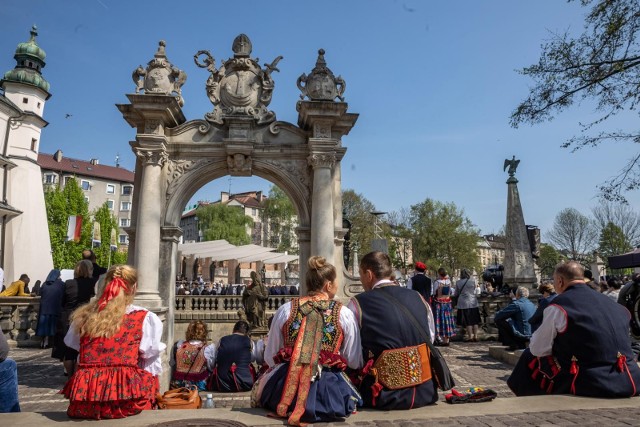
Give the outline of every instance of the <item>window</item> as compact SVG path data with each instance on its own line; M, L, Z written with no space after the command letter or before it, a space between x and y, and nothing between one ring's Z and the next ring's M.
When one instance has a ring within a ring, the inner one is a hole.
M64 176L64 183L65 185L68 184L69 180L73 179L74 178L70 176L66 176L65 178Z
M91 187L90 182L86 180L81 180L81 188L86 191L89 191Z
M257 211L257 209L256 208L252 208L252 216L254 216L255 218Z
M32 138L31 143L31 151L37 152L38 148L38 143L37 145L38 140L34 138Z
M87 203L88 205L90 201L90 200L88 196L85 196L84 198Z
M131 202L122 201L120 207L120 211L130 211L131 209Z
M133 187L129 185L124 185L126 186L122 186L122 195L131 195Z
M44 179L45 184L55 184L56 182L56 175L54 174L45 174Z
M128 244L128 236L125 234L120 234L119 237L119 243L122 244Z
M109 194L115 194L115 185L113 184L107 184L106 187L106 193Z
M126 218L120 218L120 227L128 227L130 224L130 219Z
M110 199L108 199L107 202L108 208L109 210L113 210L114 208L114 201Z

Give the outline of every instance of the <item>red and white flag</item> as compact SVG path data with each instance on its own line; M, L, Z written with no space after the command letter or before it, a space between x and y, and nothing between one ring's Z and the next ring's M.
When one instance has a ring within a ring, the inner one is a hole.
M76 242L80 240L82 228L82 216L69 216L68 220L67 237L66 235L68 241L72 240Z

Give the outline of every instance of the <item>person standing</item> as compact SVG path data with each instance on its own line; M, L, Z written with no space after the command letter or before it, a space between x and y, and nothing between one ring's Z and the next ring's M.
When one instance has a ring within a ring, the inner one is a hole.
M475 280L471 278L468 270L464 269L461 272L461 279L456 282L455 291L455 295L457 295L457 325L462 328L466 328L466 340L478 342L478 327L481 321L477 296L481 291L480 286Z
M92 274L93 264L88 260L82 260L77 263L74 269L74 279L67 280L64 285L64 291L62 303L62 311L57 329L51 356L62 361L65 371L65 375L73 374L78 354L77 350L67 347L64 343L64 338L69 330L71 313L78 307L89 302L95 294L94 290L96 281Z
M438 278L434 284L434 298L433 302L434 310L436 334L440 343L439 345L448 346L450 338L455 334L455 323L452 312L451 297L454 291L449 276L444 268L438 268Z
M82 252L82 256L83 260L88 260L92 263L93 267L93 271L92 276L97 279L103 274L107 273L107 268L102 267L97 264L96 259L96 255L91 249L87 249Z
M137 288L137 271L128 265L114 265L107 272L104 280L106 284L99 299L92 301L76 310L71 317L72 322L64 341L67 346L79 351L78 367L61 392L70 402L67 413L70 418L96 419L121 418L137 414L154 406L158 389L158 377L162 372L161 355L167 346L160 341L162 334L162 323L157 315L144 308L132 304Z
M391 279L392 271L391 261L388 255L382 252L377 251L368 253L361 259L359 269L360 279L365 291L352 298L348 306L355 315L359 326L362 349L363 377L359 387L365 406L383 410L406 409L416 408L435 403L438 399L436 384L432 377L426 340L433 340L435 335L433 315L427 302L413 291L396 285ZM413 360L421 366L419 379L402 374L409 371L409 366L398 366L394 360ZM407 327L414 324L418 327Z
M62 310L62 305L65 288L64 282L60 279L60 270L52 269L41 288L40 304L37 324L36 335L42 337L41 348L48 348L53 346L53 342Z
M409 279L406 286L408 289L412 289L417 292L429 303L431 303L432 287L432 282L430 278L426 276L426 265L421 262L415 262L415 268L416 272L414 276Z
M276 412L279 417L288 418L289 425L303 425L310 422L329 422L339 420L350 415L361 402L360 396L344 372L347 367L358 369L361 365L360 339L354 314L334 298L339 287L336 268L319 255L308 259L308 267L305 279L309 295L291 299L275 312L263 357L270 369L254 384L251 403Z
M24 291L25 287L29 285L30 279L27 274L22 274L18 280L14 282L7 288L2 292L0 294L1 297L20 296L32 296Z

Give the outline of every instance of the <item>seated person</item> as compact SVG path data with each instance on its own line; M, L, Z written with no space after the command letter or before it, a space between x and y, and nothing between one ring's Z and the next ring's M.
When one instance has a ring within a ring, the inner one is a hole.
M217 347L217 351L212 362L214 366L209 383L209 389L214 391L227 392L238 392L251 390L255 379L255 370L251 363L255 360L254 346L252 341L249 336L249 324L243 320L239 320L234 326L232 334L221 338Z
M17 366L16 362L8 357L9 347L7 340L3 332L0 329L0 413L15 412L20 412L20 408L18 396L18 379Z
M542 324L531 338L530 346L522 355L507 382L512 391L518 396L545 394L569 394L596 397L630 397L640 393L640 371L632 351L629 335L629 311L603 294L592 291L584 281L583 267L575 261L568 261L557 266L554 273L554 284L558 295L544 312Z
M538 306L535 312L528 321L531 326L531 333L535 332L542 322L544 310L548 307L551 302L557 295L557 294L552 283L543 283L538 287L538 291L541 293L542 297L539 299Z
M495 314L494 320L498 328L500 340L503 345L509 346L509 350L514 350L518 348L523 349L526 347L526 342L531 338L531 328L529 320L534 313L536 309L535 305L528 299L529 291L523 286L517 288L514 298L511 303Z
M207 346L207 337L208 331L205 323L199 320L190 322L187 328L185 340L179 340L174 347L170 363L172 367L172 377L170 387L172 389L183 387L188 387L194 385L201 391L206 390L206 384L212 370L215 359L215 345L211 344Z
M21 296L32 296L28 293L24 291L26 287L28 290L28 286L30 279L27 274L21 274L20 279L10 284L10 286L0 293L0 297Z

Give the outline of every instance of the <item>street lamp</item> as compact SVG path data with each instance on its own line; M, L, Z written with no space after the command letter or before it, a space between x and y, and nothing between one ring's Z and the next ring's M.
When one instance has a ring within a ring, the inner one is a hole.
M388 254L388 245L386 239L382 239L382 229L380 225L380 217L387 214L387 212L377 211L371 211L370 213L375 217L374 224L374 238L372 242L372 249L375 251L380 251Z

